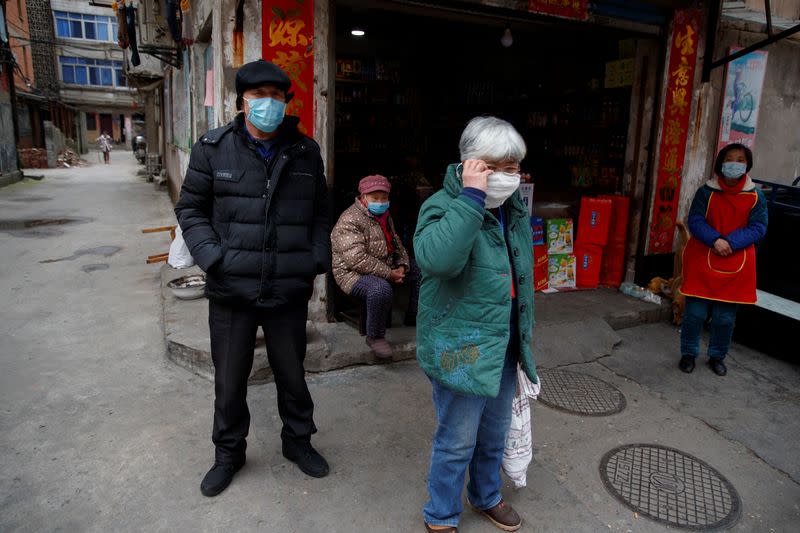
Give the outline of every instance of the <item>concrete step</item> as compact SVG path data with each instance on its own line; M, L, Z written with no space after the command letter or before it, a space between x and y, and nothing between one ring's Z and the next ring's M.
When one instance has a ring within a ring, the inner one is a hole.
M670 311L668 306L659 306L630 298L610 289L536 295L536 324L533 337L534 356L538 365L544 368L587 362L610 354L614 346L620 342L616 330L669 319ZM161 271L164 329L168 358L177 364L207 379L213 379L214 371L210 353L210 340L208 326L208 301L204 298L193 300L178 300L167 286L168 282L179 277L200 272L199 267L177 270L164 264ZM356 365L387 363L375 356L354 327L346 323L316 323L309 321L307 325L308 343L305 365L307 371L313 373L324 372ZM393 362L415 358L415 327L393 327L387 330L387 338L394 350ZM263 333L259 330L256 343L253 368L248 382L257 383L272 381L273 377L268 363ZM402 324L400 317L395 317L394 324Z

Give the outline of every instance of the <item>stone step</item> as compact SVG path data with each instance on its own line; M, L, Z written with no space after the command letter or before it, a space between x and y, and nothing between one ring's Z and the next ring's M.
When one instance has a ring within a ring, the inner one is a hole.
M535 299L537 321L533 337L533 350L537 364L544 368L585 362L610 354L614 346L620 342L617 330L669 319L671 312L667 303L660 306L630 298L610 289L551 294L537 294ZM208 326L208 301L204 298L193 300L177 300L167 286L168 282L179 277L200 272L199 267L177 270L164 265L161 272L165 336L168 358L177 364L207 379L213 379L214 371L210 353L210 340ZM308 343L305 365L307 372L325 372L356 365L387 363L373 355L365 340L352 325L345 323L317 323L309 321L307 325ZM394 350L394 361L413 359L415 355L415 328L397 326L387 330L387 338ZM268 363L263 333L259 330L256 343L253 368L249 380L250 384L273 381L273 377ZM402 315L393 318L393 324L402 324Z

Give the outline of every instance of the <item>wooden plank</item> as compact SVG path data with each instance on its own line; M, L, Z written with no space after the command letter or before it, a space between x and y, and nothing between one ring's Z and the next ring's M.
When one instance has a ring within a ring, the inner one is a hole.
M757 289L757 301L756 306L793 319L800 322L800 303L763 291Z
M623 181L623 194L631 198L631 207L629 222L625 280L633 281L636 255L639 250L640 232L642 224L642 218L647 216L646 184L648 179L648 165L651 155L654 112L654 108L657 103L657 81L659 46L657 41L650 39L637 40L636 65L630 110L630 115Z
M177 226L173 225L171 226L165 226L161 227L151 228L142 229L142 233L146 233L144 234L151 233L162 232L166 231L173 232Z

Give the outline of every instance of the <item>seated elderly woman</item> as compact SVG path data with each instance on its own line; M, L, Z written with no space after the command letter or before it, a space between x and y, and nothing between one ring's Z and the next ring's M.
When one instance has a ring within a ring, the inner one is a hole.
M419 274L415 262L409 259L408 254L396 232L388 210L391 185L386 177L379 175L364 177L359 183L359 195L352 206L342 213L331 234L334 278L342 290L366 303L366 341L378 358L391 358L392 350L385 337L387 315L391 312L393 296L392 285L409 283L411 291L404 323L410 326L416 324L417 301L419 286Z
M527 151L523 139L510 123L494 117L481 117L471 120L461 135L460 146L461 162L448 166L443 189L427 200L421 208L413 244L422 275L417 334L417 360L432 382L434 405L438 423L433 441L428 484L429 499L422 510L426 531L456 532L462 510L462 492L467 469L470 475L466 494L469 504L502 530L515 531L521 527L521 517L502 499L500 469L511 418L512 401L516 390L518 365L535 384L537 378L530 345L533 321L532 242L528 213L518 190L520 182L520 163Z

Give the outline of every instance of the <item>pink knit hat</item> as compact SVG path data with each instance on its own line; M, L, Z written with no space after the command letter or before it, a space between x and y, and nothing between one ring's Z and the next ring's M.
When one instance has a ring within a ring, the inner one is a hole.
M365 194L377 191L382 191L387 193L391 193L391 186L387 178L381 175L370 175L360 180L358 189L360 194Z

